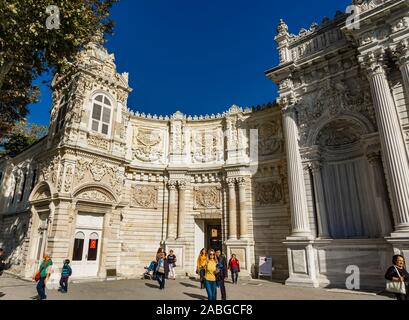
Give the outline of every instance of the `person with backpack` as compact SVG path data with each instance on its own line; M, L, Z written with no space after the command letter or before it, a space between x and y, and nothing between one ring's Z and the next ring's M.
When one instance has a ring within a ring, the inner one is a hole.
M46 254L44 254L44 259L40 265L40 267L36 274L35 274L33 278L37 283L36 290L37 288L38 295L38 299L40 300L44 300L47 298L45 290L47 281L51 275L53 262L52 261L50 255Z
M67 293L68 291L68 282L69 278L72 274L72 270L70 266L70 259L69 261L68 259L64 261L64 264L61 272L60 285L60 291L63 293Z
M167 255L167 260L169 268L169 276L174 280L176 280L176 274L175 270L176 264L177 259L175 254L174 254L173 250L170 250L168 257Z

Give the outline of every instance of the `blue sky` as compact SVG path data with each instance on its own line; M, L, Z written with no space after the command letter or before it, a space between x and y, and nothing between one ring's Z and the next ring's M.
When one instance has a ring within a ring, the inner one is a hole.
M243 107L262 104L275 100L277 93L276 87L264 75L264 71L278 64L278 56L274 39L279 19L283 18L289 26L290 32L297 33L303 27L307 28L315 21L320 23L325 16L332 18L337 10L343 11L353 0L292 0L284 1L262 0L249 1L241 0L122 0L112 9L112 17L116 23L114 36L108 38L107 49L115 54L118 72L130 72L130 84L133 89L128 101L128 106L135 111L168 116L178 110L190 115L220 113L226 111L233 103ZM43 85L40 102L30 107L29 121L48 125L51 105L51 91Z

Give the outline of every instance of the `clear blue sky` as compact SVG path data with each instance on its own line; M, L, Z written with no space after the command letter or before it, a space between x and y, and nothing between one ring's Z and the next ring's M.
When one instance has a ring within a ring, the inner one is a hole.
M283 18L289 26L290 32L298 34L301 27L307 28L315 21L320 23L325 15L332 19L337 10L345 11L346 6L353 0L292 0L284 1L262 0L247 1L243 0L122 0L112 9L112 18L116 21L115 34L108 39L107 47L110 52L115 54L118 72L130 72L130 85L134 90L129 97L128 106L135 111L142 111L146 113L168 115L178 110L191 115L211 114L226 111L233 103L243 107L267 103L274 100L277 95L277 89L264 75L264 71L278 64L278 56L274 39L279 19ZM51 96L49 89L43 86L40 102L31 106L29 121L48 125Z

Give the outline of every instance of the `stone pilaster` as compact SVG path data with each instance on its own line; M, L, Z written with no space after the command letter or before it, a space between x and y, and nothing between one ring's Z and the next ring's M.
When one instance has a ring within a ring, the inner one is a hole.
M176 239L177 225L177 220L176 222L177 214L177 207L176 198L177 186L177 182L173 180L170 180L168 184L169 193L169 197L168 218L168 229L167 236L168 240L172 240Z
M383 62L383 52L377 55L371 53L361 58L364 67L366 68L370 85L379 130L385 169L388 178L389 193L391 198L395 221L395 233L409 235L409 169L407 152L400 122L394 101L392 96Z
M178 209L179 207L178 218L178 239L184 237L185 214L185 210L186 206L185 203L186 183L185 181L180 181L178 182L179 194L179 202Z
M318 237L323 239L330 238L329 223L328 225L327 210L324 196L324 192L322 176L322 165L320 161L316 160L317 161L312 161L310 166L312 173L313 177L313 181L315 193L315 201L317 213L318 231Z
M239 192L240 218L240 239L242 240L248 237L248 215L247 211L246 190L246 178L242 178L244 177L238 179Z
M309 237L311 234L308 222L308 210L302 163L299 147L298 138L298 129L295 117L295 111L291 108L289 108L284 111L283 119L284 117L284 133L286 141L286 149L288 172L288 179L290 203L292 220L292 237Z
M235 186L236 182L234 178L232 178L227 180L227 182L229 190L228 194L229 198L229 219L228 217L229 225L229 237L228 235L229 240L236 240L237 238L237 221L236 200L236 191Z

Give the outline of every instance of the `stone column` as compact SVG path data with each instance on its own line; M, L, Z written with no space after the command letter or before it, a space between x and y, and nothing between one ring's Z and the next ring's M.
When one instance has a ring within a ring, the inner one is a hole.
M368 73L368 77L379 130L385 169L389 183L389 188L395 220L395 232L400 233L402 232L409 233L409 169L407 152L400 122L396 108L389 85L385 69L382 62L383 58L383 52L378 57L371 53L361 60Z
M312 162L310 166L312 173L313 177L313 181L315 193L315 201L317 213L318 231L318 238L330 238L329 226L328 221L327 214L327 210L324 196L324 192L322 176L321 172L322 168L322 163L318 160Z
M235 179L233 178L232 178L227 180L227 182L229 189L229 240L236 240L237 238L237 222L236 201Z
M169 192L169 197L168 218L168 240L175 240L176 238L176 227L177 229L176 220L177 214L176 193L176 189L177 185L176 181L172 180L170 180L168 184Z
M178 227L178 238L183 238L184 236L185 213L185 202L186 182L181 180L178 184L179 190L179 200Z
M286 146L286 151L288 171L288 179L290 203L292 219L292 237L309 237L311 234L308 219L308 208L307 204L303 170L301 157L299 149L298 138L298 129L295 118L295 111L291 108L287 108L284 112L283 119L283 123Z
M246 178L240 178L238 179L239 191L240 219L240 239L246 238L248 235L248 218L247 211L246 190Z

